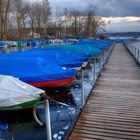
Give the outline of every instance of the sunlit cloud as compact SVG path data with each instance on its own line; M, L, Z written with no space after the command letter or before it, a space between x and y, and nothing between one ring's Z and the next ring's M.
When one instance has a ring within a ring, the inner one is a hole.
M106 25L105 28L107 32L128 32L126 31L130 32L134 31L136 32L140 32L140 17L103 17L101 18L105 21Z

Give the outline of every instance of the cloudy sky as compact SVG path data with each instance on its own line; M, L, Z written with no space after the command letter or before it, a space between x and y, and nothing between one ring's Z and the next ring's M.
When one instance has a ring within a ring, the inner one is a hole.
M92 5L95 7L96 15L99 16L104 17L104 19L106 22L111 21L110 24L107 25L106 28L107 31L115 32L122 31L122 32L129 31L140 31L140 0L49 0L50 2L50 4L54 11L55 11L56 7L58 8L58 7L63 9L64 8L75 8L81 10L83 10L90 5Z
M112 21L106 26L106 30L109 31L115 32L122 31L122 32L129 31L139 31L140 33L140 0L49 0L50 4L53 9L53 13L57 8L63 9L64 8L69 8L83 10L90 5L93 5L95 8L96 15L99 16L104 17L105 22ZM34 0L34 1L38 1L37 0ZM38 0L39 1L41 1L42 0Z
M51 4L52 7L58 6L58 5L63 8L67 7L70 8L84 9L86 7L90 5L94 5L92 6L96 7L96 14L100 16L140 16L140 0L49 0Z

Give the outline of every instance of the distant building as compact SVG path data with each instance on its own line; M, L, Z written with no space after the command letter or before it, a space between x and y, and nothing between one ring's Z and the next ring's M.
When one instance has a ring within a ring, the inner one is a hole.
M39 33L36 33L32 31L29 33L30 38L31 37L36 38L40 38L41 37Z
M16 30L18 29L12 29L8 31L9 33L9 37L13 36L14 34L14 38L20 39L19 38L23 39L34 38L46 37L47 38L53 38L61 36L61 32L63 31L63 28L53 27L49 27L47 28L33 28L35 29L29 28L23 28L19 30L21 31ZM20 33L20 34L19 36L19 31Z

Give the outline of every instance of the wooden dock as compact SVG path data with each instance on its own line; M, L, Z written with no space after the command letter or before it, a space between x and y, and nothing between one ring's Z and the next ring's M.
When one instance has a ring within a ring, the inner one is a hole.
M102 72L92 93L89 98L87 103L71 133L68 139L71 140L89 140L93 139L112 140L128 139L135 140L140 140L140 67L136 63L136 62L125 47L121 44L117 44L113 50L105 66L104 67Z

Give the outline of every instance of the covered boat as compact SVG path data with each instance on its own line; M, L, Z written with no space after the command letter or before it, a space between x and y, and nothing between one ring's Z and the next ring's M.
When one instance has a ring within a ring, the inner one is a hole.
M55 64L51 63L49 63L43 59L38 57L39 58L32 58L6 57L0 57L0 74L6 75L10 75L18 78L22 81L30 84L37 87L50 87L67 86L71 85L72 81L73 81L76 70L71 70L64 68L66 67L59 66Z
M64 51L64 50L67 51L72 52L70 53L75 53L76 54L77 52L77 56L79 54L85 56L89 56L87 57L92 56L96 56L100 54L101 53L100 49L95 47L90 44L86 43L87 44L83 44L78 42L79 43L75 43L67 45L55 46L50 46L46 48L49 49L58 49L56 50L60 49Z
M69 50L67 50L63 48L63 45L59 46L55 47L57 46L49 46L46 48L41 48L43 49L37 48L31 49L27 51L22 52L25 53L38 53L43 54L45 53L46 55L49 54L54 56L55 54L55 57L59 58L60 57L64 57L68 60L70 60L75 61L73 60L80 61L87 61L89 59L90 55L88 55L78 52L74 51L76 52Z
M7 43L5 42L1 42L0 40L0 53L3 53L1 54L5 53L4 54L10 52L9 51L8 47L9 47Z
M77 57L73 57L72 56L73 55L63 55L65 51L64 52L52 50L47 50L49 51L30 51L20 52L14 53L3 55L0 56L13 57L22 57L20 58L25 57L32 58L39 57L45 60L50 63L55 63L61 66L68 67L66 68L80 67L83 63L84 62L88 60L88 58L86 57L79 57L79 60ZM72 57L70 57L68 56L70 56ZM67 54L67 51L66 52Z
M46 92L42 90L27 84L21 81L17 78L11 77L13 76L0 75L0 111L5 110L13 110L29 108L33 107L33 105L34 105L40 101L40 95Z
M5 42L1 42L0 40L0 47L7 47L9 45Z

